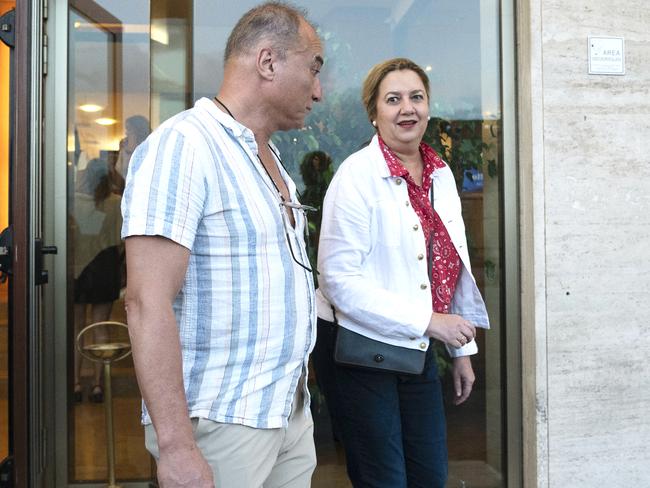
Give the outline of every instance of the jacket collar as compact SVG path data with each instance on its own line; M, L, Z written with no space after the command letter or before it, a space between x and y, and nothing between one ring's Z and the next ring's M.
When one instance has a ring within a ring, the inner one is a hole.
M370 156L374 166L381 178L392 178L392 176L380 147L378 137L376 133L371 140L367 148L370 153ZM437 172L433 171L430 177L433 180Z
M367 148L373 164L380 177L384 178L388 178L392 177L380 147L377 134L375 134L372 138Z

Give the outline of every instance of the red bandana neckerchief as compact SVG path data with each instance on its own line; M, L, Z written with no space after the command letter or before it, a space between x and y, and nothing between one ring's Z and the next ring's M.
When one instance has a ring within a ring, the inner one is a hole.
M392 177L402 177L407 183L410 204L415 211L420 221L420 225L424 234L428 254L430 238L433 237L433 268L431 283L433 310L439 313L448 313L450 304L452 300L460 270L461 261L449 234L438 214L432 210L429 194L434 170L446 167L445 163L431 147L422 142L419 147L423 162L422 186L417 185L397 156L385 143L382 138L378 136L379 145Z

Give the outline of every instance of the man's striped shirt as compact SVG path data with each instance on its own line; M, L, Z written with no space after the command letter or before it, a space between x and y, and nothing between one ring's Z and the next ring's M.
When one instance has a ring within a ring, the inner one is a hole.
M122 238L141 235L166 237L191 250L189 264L182 288L174 304L182 347L183 375L190 416L260 428L286 427L294 393L301 375L306 372L308 356L315 340L315 306L312 274L294 262L285 232L289 235L294 255L303 264L309 264L303 234L306 223L303 212L294 209L295 230L283 216L278 193L257 157L257 146L252 132L218 109L210 100L203 98L192 108L166 121L135 150L130 163L122 206L123 219ZM287 173L279 168L292 196L297 188ZM143 423L151 423L145 406L143 410Z

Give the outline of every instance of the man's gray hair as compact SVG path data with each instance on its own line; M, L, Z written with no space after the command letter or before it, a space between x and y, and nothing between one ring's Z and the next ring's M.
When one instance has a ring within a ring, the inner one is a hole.
M283 2L269 1L251 9L241 17L228 38L224 55L224 64L232 57L247 53L251 50L263 39L269 40L272 46L278 53L283 59L288 49L297 45L300 39L299 32L301 18L311 25L306 19L306 11Z

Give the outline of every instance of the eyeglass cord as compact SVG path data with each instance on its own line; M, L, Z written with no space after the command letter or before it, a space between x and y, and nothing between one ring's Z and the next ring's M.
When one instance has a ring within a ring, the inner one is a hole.
M313 272L312 268L301 263L296 257L294 253L286 222L287 216L282 206L287 206L290 210L288 211L293 211L292 207L286 204L286 200L280 191L278 187L258 154L256 154L257 158L276 191L281 201L281 210L283 222L285 229L285 234L290 252L294 262L309 272ZM277 152L273 148L270 144L266 144L282 167L287 174L288 172ZM230 109L215 95L214 100L225 109L226 112L236 121L237 121ZM309 237L308 232L308 220L305 213L305 246L308 246ZM296 193L300 196L300 195L296 189Z
M278 194L282 202L285 202L285 199L266 167L263 163L259 155L260 154L256 154L257 157L270 180ZM233 114L225 104L219 99L215 95L214 100L221 105L232 118L237 121ZM283 169L287 172L286 168L283 163L278 154L273 150L272 146L268 143L268 147L274 155L281 165Z

